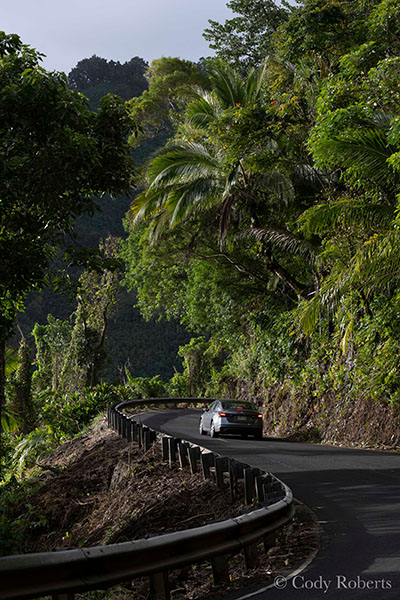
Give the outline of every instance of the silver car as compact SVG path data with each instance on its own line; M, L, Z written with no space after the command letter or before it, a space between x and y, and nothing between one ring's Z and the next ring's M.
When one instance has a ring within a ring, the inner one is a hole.
M203 413L200 419L199 426L200 434L205 435L208 433L212 437L218 437L219 434L227 433L232 434L239 434L246 438L249 434L258 439L262 439L263 423L263 416L252 403L220 399L222 400L215 400Z

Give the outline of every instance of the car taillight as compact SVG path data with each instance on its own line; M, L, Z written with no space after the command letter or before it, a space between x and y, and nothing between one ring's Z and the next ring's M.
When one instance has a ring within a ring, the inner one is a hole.
M258 419L259 418L263 418L263 415L261 414L257 414L259 415L254 415L254 417L252 418Z
M217 413L220 415L218 416L225 417L226 415L226 413L222 412Z

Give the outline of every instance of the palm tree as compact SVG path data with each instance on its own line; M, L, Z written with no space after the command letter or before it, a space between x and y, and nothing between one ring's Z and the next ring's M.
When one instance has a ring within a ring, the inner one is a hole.
M225 167L221 150L214 146L214 153L203 144L181 142L165 147L151 163L147 172L147 189L135 199L131 207L131 214L134 225L146 218L152 217L155 224L153 235L153 242L157 239L159 233L168 224L171 228L197 211L204 211L210 209L213 205L222 203L236 184L235 168L227 173Z
M339 230L351 232L351 241L345 251L337 246L331 256L324 250L321 255L321 260L330 263L329 272L316 294L303 306L300 321L304 331L311 333L315 328L322 310L336 311L343 298L349 294L357 294L368 313L370 299L384 290L397 290L400 273L400 234L396 209L400 187L400 174L395 161L400 149L400 140L395 136L397 119L387 114L378 114L367 126L341 136L319 140L316 149L318 156L325 157L332 166L340 167L353 186L364 191L361 198L350 197L315 206L304 212L299 219L299 225L305 234L317 234L327 238Z
M381 201L392 206L396 203L396 195L400 189L400 175L397 169L390 164L399 151L400 141L397 134L398 120L392 114L384 113L377 113L374 118L356 125L355 129L338 136L326 137L320 136L313 142L313 151L316 158L322 160L331 167L341 169L346 178L353 187L366 189L370 191L371 187L381 192Z
M180 130L180 139L165 147L151 163L147 169L147 189L135 199L130 210L133 226L145 219L151 221L150 235L153 244L167 227L171 228L199 213L219 213L219 240L221 247L226 239L233 210L247 215L250 224L246 233L262 245L266 267L298 295L306 297L305 285L300 282L281 264L272 255L270 250L273 246L284 252L297 250L302 245L302 240L289 231L275 224L277 210L274 202L283 205L291 202L294 196L294 189L289 177L274 167L267 173L252 172L246 168L247 154L232 159L223 144L213 132L214 124L231 109L235 110L259 102L265 66L242 78L228 65L219 61L209 75L213 91L196 89L193 93L194 99L187 108L184 123ZM267 146L271 154L279 158L280 150L275 141L266 139L264 150ZM268 213L268 201L271 205L269 213L276 216L265 228L258 212ZM310 244L304 245L310 253Z
M134 224L151 215L156 218L157 224L155 235L167 223L171 228L188 217L192 213L225 203L245 180L245 172L242 159L228 166L224 149L215 139L210 140L209 127L228 109L258 101L265 69L265 62L258 70L252 70L246 78L242 79L232 67L217 60L208 75L212 86L212 91L198 88L191 91L193 99L186 111L180 138L176 143L166 146L151 163L147 171L147 189L132 203L131 214ZM192 141L193 137L200 138L200 142ZM193 135L193 128L197 129L197 134Z

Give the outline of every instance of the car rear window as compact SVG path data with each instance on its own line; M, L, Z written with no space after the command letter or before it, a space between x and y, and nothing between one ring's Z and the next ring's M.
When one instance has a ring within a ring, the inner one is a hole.
M256 408L252 403L248 402L224 402L222 403L223 409L236 409L239 407L246 409L256 410Z

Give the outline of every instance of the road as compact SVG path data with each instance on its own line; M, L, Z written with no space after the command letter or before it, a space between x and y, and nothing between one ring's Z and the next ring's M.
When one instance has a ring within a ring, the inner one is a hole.
M313 509L322 527L321 549L316 558L306 570L292 579L278 581L277 586L251 596L255 600L302 600L318 598L361 600L400 600L400 453L362 450L293 442L271 438L260 441L240 439L232 436L214 439L199 435L198 430L200 411L172 410L141 415L143 422L156 429L197 443L225 456L231 457L275 474L292 488L295 497Z

